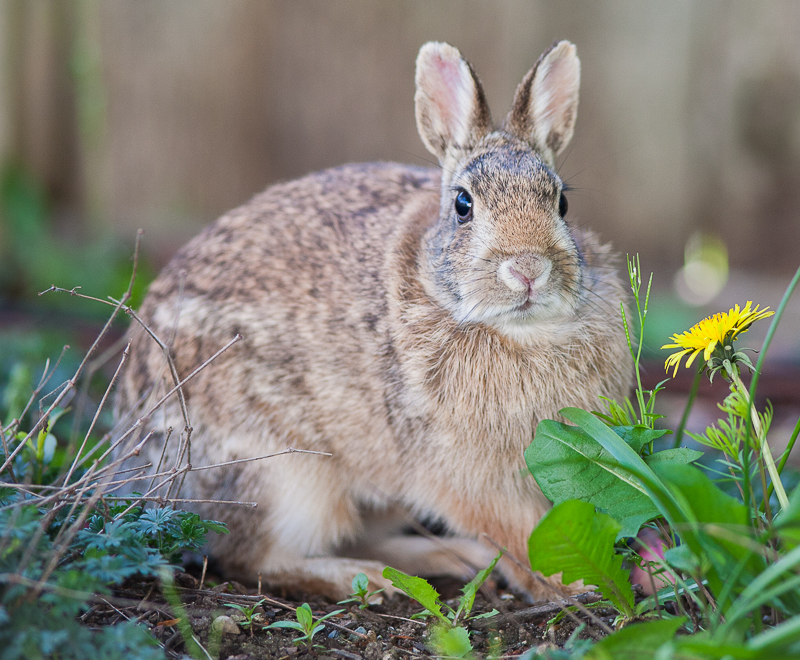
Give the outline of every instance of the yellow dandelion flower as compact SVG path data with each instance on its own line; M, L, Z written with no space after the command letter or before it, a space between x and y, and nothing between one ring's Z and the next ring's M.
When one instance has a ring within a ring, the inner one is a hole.
M737 304L727 312L718 313L699 322L686 332L679 334L675 334L669 338L675 343L663 345L662 349L676 348L681 350L669 356L664 364L667 371L674 366L673 378L676 374L684 355L690 355L685 366L689 368L697 356L702 352L704 361L708 362L718 345L722 347L730 346L734 339L740 334L747 331L755 321L772 316L775 312L769 311L767 307L759 311L759 305L751 309L752 301L748 301L742 310Z

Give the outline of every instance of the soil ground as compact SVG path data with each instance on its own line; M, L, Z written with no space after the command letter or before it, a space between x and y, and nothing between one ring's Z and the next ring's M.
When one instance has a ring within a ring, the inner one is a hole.
M394 596L362 610L355 604L338 605L318 596L299 594L263 594L234 582L224 582L212 588L201 588L197 577L186 573L178 573L175 583L195 637L204 649L222 660L403 660L436 656L429 646L429 623L409 618L423 609L419 604L403 596ZM545 645L562 646L582 620L588 624L578 635L598 639L604 636L603 629L580 613L548 627L548 622L562 610L562 604L548 603L531 605L521 597L488 581L476 598L473 616L497 609L500 613L490 618L467 621L471 641L478 656L517 656L531 648ZM114 598L97 602L81 619L89 626L111 625L126 618L147 627L172 659L188 657L184 639L178 627L178 616L163 598L158 581L148 579L131 579L116 592ZM344 607L340 614L324 622L325 627L312 640L320 647L312 650L292 643L299 633L290 629L263 630L265 625L282 620L295 621L294 609L305 601L310 604L315 618ZM459 595L460 582L448 578L431 581L446 601ZM251 629L240 612L225 605L236 604L248 607L262 599ZM608 626L612 625L614 610L592 607L592 614ZM591 592L577 597L578 602L588 605L600 601L599 595ZM223 622L228 630L214 632ZM221 615L233 620L224 619L213 624Z

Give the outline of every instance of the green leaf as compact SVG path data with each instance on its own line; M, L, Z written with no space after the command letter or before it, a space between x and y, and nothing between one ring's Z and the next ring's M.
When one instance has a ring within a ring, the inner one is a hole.
M640 454L644 446L652 442L666 434L668 430L651 429L642 425L636 425L634 426L619 426L611 427L614 432L618 435L638 454Z
M710 563L704 558L698 558L687 545L680 545L667 549L664 553L664 558L670 566L686 575L694 575L698 570L703 573L709 569Z
M317 619L317 623L320 623L345 611L344 609L339 609L334 611L333 611Z
M488 567L478 572L469 583L462 588L463 595L460 600L456 618L463 612L468 616L472 609L477 592L483 584L488 578L502 556L503 552L501 550L493 560Z
M358 594L367 593L369 584L367 576L363 573L358 573L353 579L351 585L354 594Z
M683 464L690 464L704 456L704 452L685 448L678 448L674 449L667 449L644 457L645 462L651 469L654 465L666 463Z
M487 612L471 617L472 620L484 619L494 617L500 613L498 610L493 608L491 611Z
M590 503L607 513L621 524L619 537L635 536L643 524L659 515L659 510L642 490L634 486L629 475L619 469L614 458L582 429L550 420L544 420L539 424L533 441L524 454L527 465L544 495L556 505L568 500L576 499ZM644 441L644 437L639 437L635 442ZM619 427L614 431L619 432L624 427Z
M218 521L207 520L205 521L201 521L206 530L220 534L230 534L226 524Z
M468 631L462 627L451 627L444 625L439 625L434 628L431 640L437 654L444 657L457 658L463 658L470 654L473 649L469 637Z
M594 646L585 656L586 660L640 660L655 659L659 647L671 640L686 620L682 617L658 620L630 625L608 636Z
M49 465L51 462L57 447L57 441L54 435L50 433L47 433L44 439L42 456L41 457L41 461L43 465Z
M264 627L264 629L281 628L289 628L301 631L305 631L303 627L300 623L293 621L279 621L268 625Z
M386 567L383 572L383 576L391 581L393 585L421 604L425 609L445 623L449 625L449 620L442 614L439 594L427 581L421 578L407 575L391 567Z
M686 516L671 492L653 471L648 467L640 456L636 453L610 429L593 415L579 408L566 408L559 411L561 415L579 426L594 440L610 453L615 460L615 474L638 490L647 494L663 515L673 527L685 521ZM701 546L694 537L688 537L686 541L699 551Z
M565 585L582 579L586 584L596 585L603 595L628 617L632 616L634 597L627 570L622 570L622 556L614 553L614 544L620 525L608 515L596 513L592 504L575 500L560 503L549 511L534 530L529 539L529 555L531 567L547 576L563 571L562 579Z
M313 616L311 608L307 603L304 603L296 609L296 614L297 620L303 629L307 631L311 629L313 621Z

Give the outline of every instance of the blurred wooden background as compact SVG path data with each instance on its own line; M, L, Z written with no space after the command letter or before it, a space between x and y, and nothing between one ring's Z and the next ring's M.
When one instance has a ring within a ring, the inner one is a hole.
M348 161L382 159L424 164L430 157L417 137L413 108L414 59L420 44L442 39L456 45L475 66L484 83L496 120L505 116L515 86L543 49L558 37L575 41L584 67L577 135L560 172L576 190L570 196L570 212L627 252L639 252L650 269L680 267L688 237L698 229L720 236L728 246L732 266L783 275L796 269L800 242L800 3L747 1L519 0L229 0L0 0L0 162L20 162L44 183L53 201L58 232L71 237L110 230L130 243L137 227L147 228L145 247L159 263L200 227L274 181Z

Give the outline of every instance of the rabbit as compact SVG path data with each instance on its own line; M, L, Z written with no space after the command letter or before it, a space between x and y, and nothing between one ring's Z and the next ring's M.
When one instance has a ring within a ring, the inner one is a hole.
M205 516L226 522L231 533L210 538L210 550L228 576L253 581L259 573L267 585L340 597L349 594L355 573L364 572L373 587L387 586L381 570L388 565L413 574L468 574L470 566L485 567L497 551L491 541L508 550L497 567L510 585L535 599L548 595L548 585L510 557L526 562L528 536L550 505L526 469L523 454L540 420L556 417L565 405L596 409L599 395L619 399L630 391L633 365L618 315L627 295L616 273L614 252L591 232L566 222L567 202L555 163L574 135L581 68L574 44L560 40L545 51L517 88L503 127L494 128L481 83L470 65L452 45L430 41L421 48L416 64L416 121L422 142L439 161L438 170L392 163L349 164L277 184L222 217L183 247L152 284L138 314L145 325L167 343L178 375L182 379L238 333L244 337L182 386L192 430L186 460L199 467L274 453L289 448L330 453L330 457L297 453L184 474L179 497L187 499L253 501L257 508L201 502L193 507ZM163 350L138 323L132 325L129 363L120 381L116 407L117 420L132 419L173 385ZM153 433L132 463L163 470L175 464L183 421L182 404L174 397L139 429ZM401 533L409 519L439 521L448 533L438 539Z

